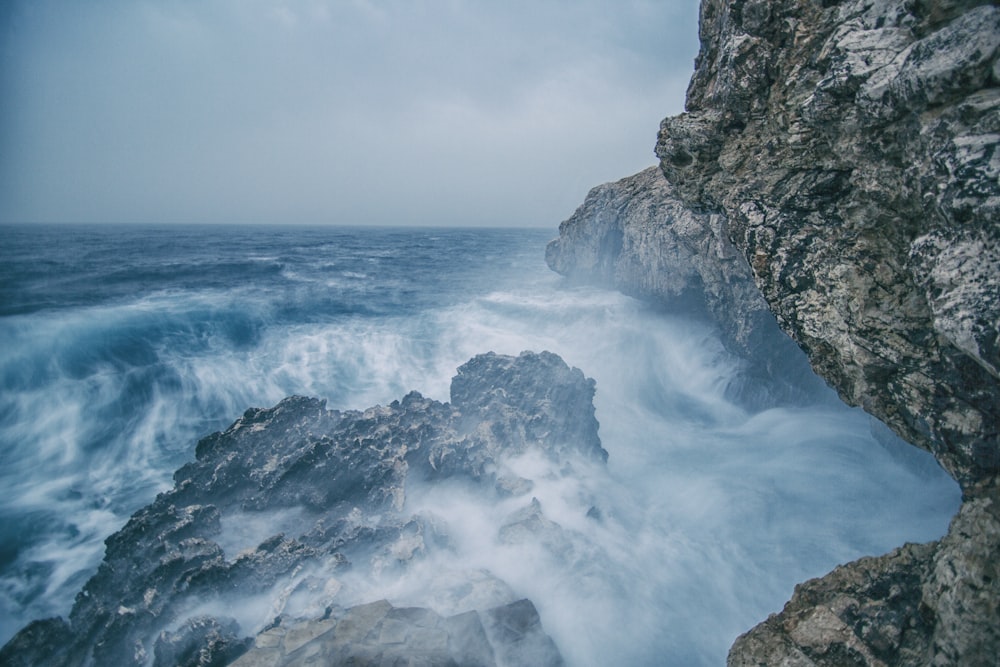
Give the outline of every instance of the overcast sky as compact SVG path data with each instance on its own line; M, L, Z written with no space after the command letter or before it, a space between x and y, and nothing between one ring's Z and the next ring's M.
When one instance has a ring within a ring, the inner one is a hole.
M659 119L682 110L684 93L697 50L697 0L468 1L260 0L4 0L0 6L0 222L204 222L555 226L573 212L591 186L630 174L654 163L653 150Z

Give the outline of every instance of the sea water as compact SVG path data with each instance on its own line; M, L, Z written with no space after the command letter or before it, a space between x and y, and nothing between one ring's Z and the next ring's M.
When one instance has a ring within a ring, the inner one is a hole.
M0 643L32 619L68 613L76 593L103 558L103 539L121 527L130 514L170 487L172 471L193 458L196 439L227 426L249 406L266 407L291 394L320 396L333 408L363 408L396 400L412 389L445 402L454 369L476 353L550 350L597 380L596 408L603 445L610 455L606 471L582 473L576 484L598 498L607 518L595 539L602 558L582 582L573 568L543 567L528 557L480 562L537 604L547 629L571 664L721 664L734 637L781 607L796 583L859 556L879 554L905 542L941 537L960 500L957 488L927 454L874 439L869 417L840 403L831 390L816 390L792 404L750 408L729 398L747 365L724 349L715 330L692 316L660 313L616 292L567 284L544 265L544 246L555 230L222 226L0 226ZM573 523L575 492L563 486L536 490L554 520ZM453 501L451 520L472 544L482 509Z

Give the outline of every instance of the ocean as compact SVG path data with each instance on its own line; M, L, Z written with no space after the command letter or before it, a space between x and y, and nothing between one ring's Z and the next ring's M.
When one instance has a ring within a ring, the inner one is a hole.
M553 351L597 381L596 408L608 469L582 473L577 487L538 488L545 502L571 516L583 488L609 508L605 528L586 537L602 555L601 567L579 582L570 568L536 566L529 558L487 563L540 610L543 623L571 665L638 664L721 664L734 637L782 607L797 582L826 573L838 563L942 536L961 499L957 487L928 454L875 435L866 414L841 404L831 390L810 388L793 404L750 407L731 398L747 366L724 349L714 328L685 313L664 313L616 292L568 283L545 266L544 245L556 231L532 229L374 228L270 226L13 225L0 231L0 644L31 619L68 614L74 597L102 560L104 539L122 526L131 514L172 485L172 471L192 459L198 438L228 426L249 407L267 407L292 394L323 397L331 408L356 409L392 402L412 390L445 402L454 369L479 352Z

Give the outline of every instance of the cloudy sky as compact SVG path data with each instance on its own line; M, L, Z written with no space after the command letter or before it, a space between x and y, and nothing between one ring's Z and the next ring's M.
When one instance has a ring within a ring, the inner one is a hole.
M372 1L364 0L5 0L0 17L0 222L207 222L553 226L570 215L592 185L622 177L654 163L653 147L660 118L680 111L697 48L697 0Z

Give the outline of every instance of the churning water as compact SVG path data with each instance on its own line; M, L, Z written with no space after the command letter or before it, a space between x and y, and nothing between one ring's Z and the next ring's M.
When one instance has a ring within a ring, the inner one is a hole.
M396 400L412 389L444 401L456 367L479 352L553 351L597 381L596 408L609 465L535 488L548 516L571 529L589 506L580 499L598 497L608 520L578 531L596 557L585 570L507 551L477 550L477 529L497 510L448 488L428 489L411 501L445 507L471 566L490 570L538 605L544 625L571 664L721 664L734 637L782 606L796 583L855 557L941 536L960 501L956 485L923 452L876 442L867 415L841 405L830 390L814 391L792 405L751 409L728 398L745 365L724 350L712 328L680 314L661 315L616 292L566 285L543 264L544 244L554 232L542 230L375 229L278 227L0 226L0 621L0 643L33 618L68 613L74 596L103 556L103 540L170 483L173 470L193 458L195 440L234 421L249 406L267 407L289 394L321 396L334 408L363 408ZM413 597L404 585L383 594Z

